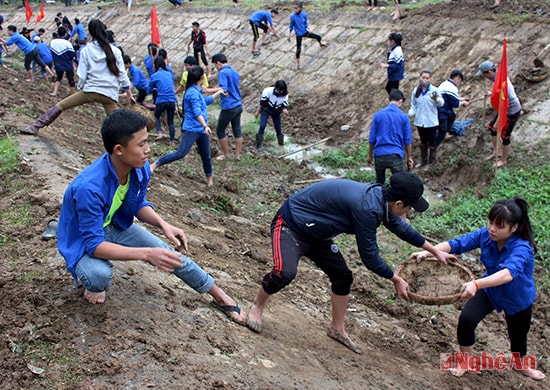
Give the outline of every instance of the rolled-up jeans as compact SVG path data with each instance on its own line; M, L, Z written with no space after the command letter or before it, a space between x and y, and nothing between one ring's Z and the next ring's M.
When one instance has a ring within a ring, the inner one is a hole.
M374 160L375 164L376 182L381 184L385 184L385 175L386 169L391 169L392 174L404 171L404 163L403 158L397 154L392 154L388 155L383 155L375 157Z
M112 265L111 261L92 257L86 254L79 261L75 268L75 272L78 279L85 289L91 292L101 292L106 290L110 286L112 279ZM129 247L142 247L165 248L172 250L166 243L143 227L134 224L127 229L123 230L110 225L104 228L105 241ZM179 254L183 262L183 267L174 269L174 274L188 285L194 290L201 294L209 291L215 284L214 278L206 272L192 260L182 254Z

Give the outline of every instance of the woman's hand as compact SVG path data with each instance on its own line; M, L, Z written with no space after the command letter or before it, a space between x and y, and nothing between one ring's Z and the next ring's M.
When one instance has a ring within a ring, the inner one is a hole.
M473 281L469 281L471 282L467 282L462 285L462 293L460 298L463 299L467 299L472 297L475 296L478 290L477 282Z

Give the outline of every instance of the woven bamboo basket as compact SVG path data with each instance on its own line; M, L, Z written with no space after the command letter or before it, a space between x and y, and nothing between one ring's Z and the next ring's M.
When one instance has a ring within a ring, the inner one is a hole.
M463 265L457 262L448 263L448 265L444 265L434 257L429 257L419 263L414 259L409 260L400 265L396 271L396 274L405 280L409 285L409 296L414 302L426 305L442 305L454 303L460 299L463 284L474 279L473 275L469 269Z

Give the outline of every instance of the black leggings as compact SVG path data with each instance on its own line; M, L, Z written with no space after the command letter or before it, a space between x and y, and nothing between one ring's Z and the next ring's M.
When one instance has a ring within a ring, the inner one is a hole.
M457 330L457 339L460 346L468 347L474 345L475 341L475 330L480 321L496 309L495 308L484 290L479 290L476 295L467 301L459 318ZM527 353L527 337L530 327L532 312L532 304L528 308L513 315L504 314L506 320L511 352L518 352L523 358Z
M321 36L317 34L308 31L305 35L301 36L296 36L296 58L300 58L302 41L302 38L306 37L307 38L311 38L317 40L320 44L321 40Z

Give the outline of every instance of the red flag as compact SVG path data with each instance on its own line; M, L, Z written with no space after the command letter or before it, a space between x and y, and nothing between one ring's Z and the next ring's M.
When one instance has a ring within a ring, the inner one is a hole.
M39 9L35 23L37 24L45 17L44 10L44 0L42 0L41 5Z
M161 41L159 27L158 19L155 5L152 5L151 14L151 42L160 45Z
M28 24L33 14L32 10L28 2L28 0L25 0L26 19L26 20Z
M507 59L506 50L507 40L504 39L502 58L496 74L491 96L491 103L494 109L497 110L499 117L498 133L500 134L502 129L506 123L505 115L509 106L508 93Z

